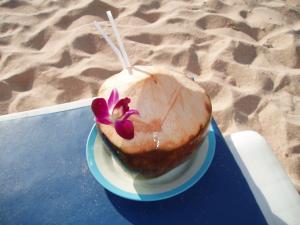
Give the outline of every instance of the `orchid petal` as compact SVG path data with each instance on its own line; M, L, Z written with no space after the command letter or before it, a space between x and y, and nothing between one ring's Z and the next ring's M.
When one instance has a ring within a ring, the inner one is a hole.
M98 123L103 123L101 124L111 125L112 124L111 120L110 120L107 118L97 118L96 116L95 121Z
M116 105L119 100L119 94L116 88L115 87L112 91L108 100L108 106L109 110Z
M139 114L138 110L132 109L128 110L124 115L123 120L129 119L128 118L129 116L134 115L134 114L139 115Z
M116 110L120 110L121 108L122 117L129 109L129 108L128 104L130 103L130 99L127 97L125 98L120 99L114 107L112 114L114 114L115 109Z
M107 104L104 98L97 98L93 100L92 105L91 107L94 114L96 118L96 121L102 123L107 124L109 120L109 113Z
M134 129L132 121L128 120L117 120L114 125L116 131L122 138L130 140L131 139L134 137Z

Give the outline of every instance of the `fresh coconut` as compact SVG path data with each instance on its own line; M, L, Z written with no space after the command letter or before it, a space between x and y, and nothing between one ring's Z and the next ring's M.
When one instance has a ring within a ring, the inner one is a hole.
M139 172L147 177L153 177L158 176L172 169L184 161L200 145L206 135L211 116L212 111L210 99L203 89L195 82L186 77L182 74L166 67L148 66L133 66L130 71L124 70L117 74L107 79L102 85L99 91L98 95L103 98L107 99L114 88L118 90L120 98L127 97L131 100L129 104L130 108L136 109L140 115L132 115L129 119L133 122L134 130L134 137L129 140L125 139L118 135L113 126L98 123L99 130L109 147L120 159L127 167Z

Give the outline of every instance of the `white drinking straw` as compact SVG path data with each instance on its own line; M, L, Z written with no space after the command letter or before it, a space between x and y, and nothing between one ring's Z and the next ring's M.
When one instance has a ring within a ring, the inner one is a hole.
M124 45L120 35L120 33L119 33L117 28L113 17L111 11L106 11L106 13L111 24L113 29L113 31L116 37L118 45L124 60L126 64L127 68L130 68L130 64L127 53L126 53Z
M121 63L123 67L123 69L129 68L128 67L125 62L121 52L120 51L114 44L112 41L107 35L101 27L100 23L96 21L93 21L94 25L101 36L103 36L103 37L115 53L118 57L121 62Z

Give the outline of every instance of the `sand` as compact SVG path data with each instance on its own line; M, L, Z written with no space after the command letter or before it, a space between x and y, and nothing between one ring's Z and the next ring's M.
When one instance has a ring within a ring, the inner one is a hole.
M172 1L137 1L133 0L119 1L79 0L66 1L52 0L37 1L21 0L9 1L1 0L0 8L0 114L12 113L96 96L100 85L108 77L122 70L117 58L104 40L100 38L90 23L94 20L102 21L106 20L105 11L111 9L122 35L132 65L171 65L182 71L184 75L191 76L206 89L212 99L214 117L223 132L228 133L249 129L256 130L266 138L296 187L300 192L300 2L296 0L284 1L277 0L269 1L242 0ZM108 33L113 33L107 22L102 22L103 26Z

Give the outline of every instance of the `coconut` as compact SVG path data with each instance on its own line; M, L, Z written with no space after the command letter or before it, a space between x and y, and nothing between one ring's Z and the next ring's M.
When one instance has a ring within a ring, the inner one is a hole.
M133 66L130 72L127 69L107 79L102 85L99 91L98 95L107 99L114 88L117 88L120 98L129 97L131 101L128 107L138 110L141 115L132 115L129 119L133 121L134 129L134 138L130 140L124 139L117 134L113 126L98 124L98 128L106 143L110 150L114 152L125 165L129 168L139 172L146 177L153 177L161 175L165 173L178 165L188 158L198 147L206 136L211 117L212 109L210 99L203 89L195 82L186 77L182 74L166 67L150 66Z

